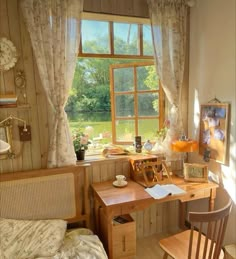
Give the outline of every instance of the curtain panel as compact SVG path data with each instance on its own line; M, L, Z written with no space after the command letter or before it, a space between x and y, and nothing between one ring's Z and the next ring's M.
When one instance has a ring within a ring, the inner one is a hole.
M72 84L76 63L79 46L80 33L81 15L83 8L83 0L23 0L20 2L22 11L30 37L42 85L46 94L47 100L49 104L49 113L53 116L48 120L49 128L49 146L47 167L58 167L76 164L76 158L74 150L72 138L69 131L69 127L66 114L64 110Z
M169 128L165 139L162 144L167 157L173 157L174 155L169 148L172 141L180 137L180 135L184 133L183 126L181 106L181 99L182 93L184 72L186 49L187 21L188 13L188 1L184 0L147 0L150 18L154 50L154 57L157 74L159 75L161 83L170 105L170 109L168 112L168 118L170 122L170 128Z

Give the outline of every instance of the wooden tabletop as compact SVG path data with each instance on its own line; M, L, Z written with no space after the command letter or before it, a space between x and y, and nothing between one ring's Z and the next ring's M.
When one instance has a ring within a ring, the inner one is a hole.
M100 183L96 183L92 184L92 188L95 190L95 194L97 194L101 200L100 200L103 204L103 206L109 206L127 203L128 202L138 201L143 200L152 199L152 198L144 189L144 187L135 182L131 180L126 181L128 182L127 186L123 187L117 187L113 186L113 181L108 181Z
M136 182L129 179L126 181L128 182L127 186L121 188L113 186L113 181L109 181L97 183L93 183L92 186L95 195L98 200L103 207L117 206L122 204L129 203L138 202L136 203L143 202L147 202L147 203L156 201L145 191L145 188ZM217 183L209 182L203 183L189 182L185 182L183 178L172 176L172 183L177 185L186 191L185 195L180 195L173 197L168 196L168 198L161 199L160 202L168 200L179 199L187 194L198 191L203 191L218 187ZM166 178L164 181L158 182L158 184L164 184L171 183Z

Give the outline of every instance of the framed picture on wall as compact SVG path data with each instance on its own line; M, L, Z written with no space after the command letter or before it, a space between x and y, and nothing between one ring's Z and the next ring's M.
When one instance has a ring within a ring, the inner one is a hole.
M229 104L223 103L209 103L201 105L200 116L200 125L199 148L199 154L203 156L205 161L212 159L223 164L228 164L228 131L229 109Z

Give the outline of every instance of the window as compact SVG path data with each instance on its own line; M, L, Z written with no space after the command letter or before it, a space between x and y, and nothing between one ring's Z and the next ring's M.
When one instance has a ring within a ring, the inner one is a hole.
M119 58L146 59L153 60L153 49L151 31L151 27L147 19L134 18L128 17L117 17L115 16L87 14L81 23L81 41L79 53L79 57L94 57Z
M113 34L114 40L114 54L121 55L139 55L140 53L139 44L138 38L139 40L138 33L138 26L137 24L119 23L113 23L113 30L114 36Z
M163 93L158 81L153 63L153 50L150 23L145 19L126 17L117 17L104 15L90 14L85 14L81 24L81 42L78 56L78 60L73 83L66 109L72 133L76 128L90 129L89 135L94 144L98 143L103 144L112 142L118 144L129 144L133 143L135 135L141 135L143 141L154 138L155 133L162 125L164 117L164 100Z
M157 129L159 128L159 122L162 117L161 107L163 100L163 95L160 87L159 86L159 82L155 72L155 68L153 63L142 63L138 63L111 65L110 76L111 74L111 100L112 122L112 139L114 144L123 144L132 143L135 136L143 136L147 139L152 139L154 135L153 127Z
M81 45L81 49L80 53L84 53L84 54L88 53L93 54L109 54L111 50L110 48L109 39L109 23L104 21L83 20L82 19L81 28L82 26Z

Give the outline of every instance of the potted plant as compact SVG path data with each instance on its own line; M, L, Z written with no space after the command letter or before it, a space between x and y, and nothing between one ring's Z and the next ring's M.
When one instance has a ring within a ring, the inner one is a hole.
M88 135L85 134L81 132L76 132L73 137L73 141L74 149L76 154L77 160L84 160L85 154L85 152L88 148L88 144L90 144L89 138Z

